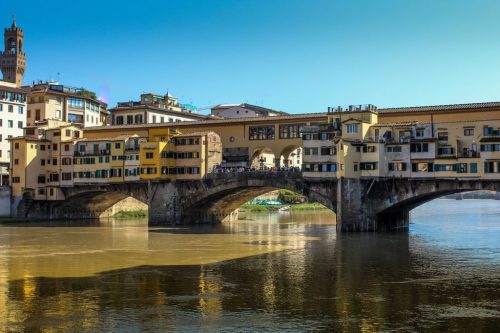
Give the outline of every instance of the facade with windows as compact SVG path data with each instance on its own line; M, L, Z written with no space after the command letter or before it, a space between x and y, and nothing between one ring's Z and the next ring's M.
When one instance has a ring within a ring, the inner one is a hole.
M50 119L69 122L87 127L101 126L106 123L107 115L107 104L97 99L96 93L80 88L75 88L58 84L57 82L42 83L34 84L30 86L24 87L28 92L27 123L32 126L38 122Z
M73 185L73 159L74 141L82 137L82 128L72 124L55 121L47 121L38 126L29 126L24 129L24 135L9 140L12 151L10 173L12 192L15 200L19 200L23 193L28 193L34 200L60 200L65 199L60 188Z
M26 116L27 102L26 91L17 87L16 84L3 81L0 81L0 185L9 185L9 169L11 150L10 144L8 140L10 138L21 136L23 135L23 127L26 126Z
M137 134L95 138L83 137L83 127L54 120L47 120L39 125L25 127L23 135L9 140L13 152L10 166L13 196L16 202L20 201L23 195L28 195L35 200L64 200L63 188L77 185L98 184L108 184L150 180L199 180L221 163L222 149L219 135L213 132L200 132L185 134L175 131L167 131L157 137L138 136Z
M315 177L337 177L360 178L389 177L422 178L500 179L500 124L495 123L499 113L458 122L451 118L436 120L437 116L429 117L430 123L422 119L402 121L398 122L379 122L383 114L372 106L360 106L347 109L331 109L328 124L303 129L304 162L303 167L304 175ZM336 173L325 173L321 164L319 151L329 142L332 146L336 142L337 156L330 161L337 163ZM336 131L327 135L324 129L333 128L337 124L342 124L335 127ZM326 140L319 140L319 133L324 133ZM496 120L486 119L490 116ZM500 109L491 110L496 113Z
M119 102L116 107L110 109L110 123L113 125L151 124L172 123L178 122L193 121L209 119L209 116L201 115L193 112L192 108L187 107L186 105L180 104L177 98L168 93L164 95L142 94L140 101Z

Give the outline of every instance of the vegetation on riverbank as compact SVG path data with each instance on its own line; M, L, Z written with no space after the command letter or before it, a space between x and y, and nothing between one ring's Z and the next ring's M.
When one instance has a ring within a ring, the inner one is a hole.
M304 196L289 190L281 189L278 192L277 200L285 204L302 204L306 202L307 198Z
M112 216L115 218L122 219L139 218L143 218L148 216L148 211L146 210L136 210L134 211L120 211L114 215Z
M240 207L240 211L253 212L253 213L258 212L275 212L279 210L279 209L289 205L263 205L249 204L245 204ZM324 210L328 208L318 203L304 203L302 204L291 205L290 208L291 211L298 211L319 210Z
M6 216L0 216L0 224L15 223L20 223L31 222L35 220L31 218L14 217Z

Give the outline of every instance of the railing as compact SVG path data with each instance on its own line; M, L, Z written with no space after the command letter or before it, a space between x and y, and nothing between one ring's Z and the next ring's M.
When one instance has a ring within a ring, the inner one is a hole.
M457 157L460 158L480 158L480 154L481 153L477 152L470 151L470 152L458 154Z
M75 157L80 156L106 156L110 155L110 150L100 150L96 151L75 151L74 154Z
M231 180L254 179L302 179L302 171L243 171L241 172L235 171L233 172L211 173L207 173L204 178L212 180Z

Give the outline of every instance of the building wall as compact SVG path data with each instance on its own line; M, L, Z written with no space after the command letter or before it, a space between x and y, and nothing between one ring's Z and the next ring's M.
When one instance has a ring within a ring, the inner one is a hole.
M11 149L8 139L23 135L22 127L26 126L26 115L27 111L26 94L21 92L17 89L15 84L2 81L0 81L0 164L0 175L8 175L7 167L10 162Z

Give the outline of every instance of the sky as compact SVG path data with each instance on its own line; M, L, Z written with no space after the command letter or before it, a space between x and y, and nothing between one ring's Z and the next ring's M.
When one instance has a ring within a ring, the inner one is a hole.
M144 0L140 1L96 0L76 1L0 0L0 26L9 27L14 13L18 24L25 32L24 50L27 54L26 84L40 80L58 80L62 84L86 88L94 91L112 106L118 101L138 100L141 93L172 93L184 103L192 103L201 109L222 103L251 103L291 113L325 112L328 106L359 104L373 104L379 107L390 107L500 101L500 19L500 0L199 0Z

